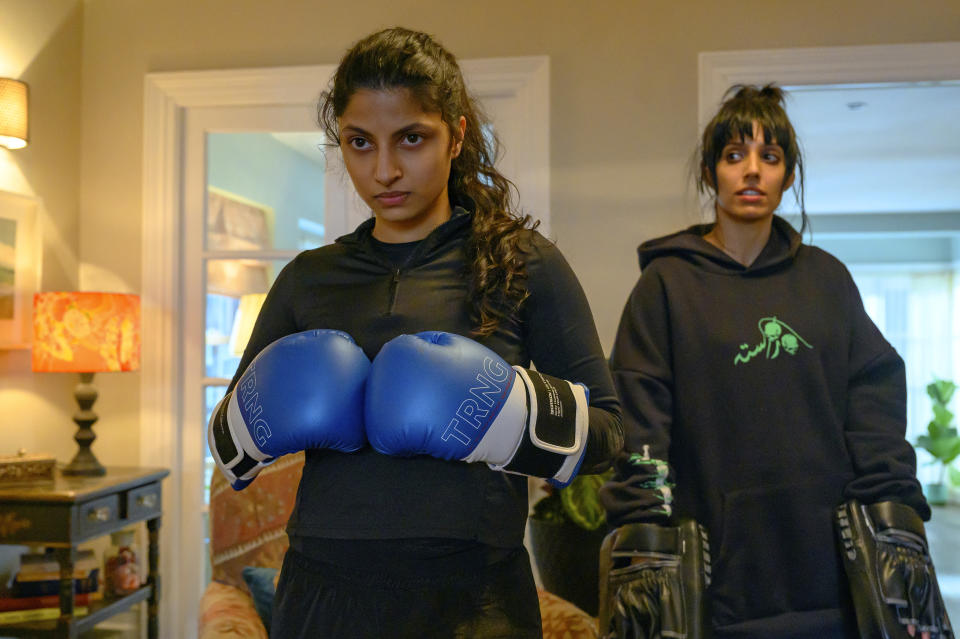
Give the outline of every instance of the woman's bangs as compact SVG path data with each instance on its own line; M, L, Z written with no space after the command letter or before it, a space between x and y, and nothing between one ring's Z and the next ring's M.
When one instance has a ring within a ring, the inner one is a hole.
M730 143L753 139L754 123L758 124L762 132L764 144L776 144L782 147L786 151L793 136L788 124L774 113L757 112L759 113L731 113L728 117L717 122L712 137L712 144L716 151L715 155L718 159L724 146Z

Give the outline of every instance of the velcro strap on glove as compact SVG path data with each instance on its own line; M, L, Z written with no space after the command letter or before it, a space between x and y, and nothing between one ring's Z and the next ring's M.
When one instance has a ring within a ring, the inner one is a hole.
M673 527L642 523L623 526L613 531L605 538L600 555L600 601L599 622L602 637L635 637L639 638L670 637L684 639L703 639L710 636L710 620L706 591L710 583L711 567L709 543L705 529L693 520L685 519Z
M930 632L932 638L952 638L953 634L929 554L922 521L910 507L894 502L882 502L866 506L852 499L836 509L835 521L842 548L842 557L849 584L861 637L887 639L908 638L907 625L915 626L917 632Z
M492 469L530 476L545 478L556 486L562 487L570 483L576 475L585 453L588 436L588 391L583 385L577 384L535 371L515 366L519 379L524 385L527 395L528 414L525 432L521 435L516 449L508 461L502 465L490 464Z

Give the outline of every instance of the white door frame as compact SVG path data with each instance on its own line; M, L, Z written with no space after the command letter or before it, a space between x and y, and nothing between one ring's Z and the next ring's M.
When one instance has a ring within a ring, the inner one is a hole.
M848 84L960 80L960 42L942 42L938 43L756 50L715 52L700 52L699 57L699 90L698 131L702 131L708 120L717 109L726 90L733 84L759 84L774 82L781 86L819 84Z
M196 331L187 330L185 282L192 275L183 273L185 164L185 125L193 109L313 104L334 70L332 65L233 70L153 73L145 75L142 229L142 344L140 437L139 464L171 469L164 486L163 523L161 530L161 619L176 621L162 624L162 637L195 638L203 578L204 550L199 543L190 543L189 536L200 529L200 514L181 496L197 487L184 485L198 476L185 465L193 465L196 455L187 451L198 443L185 435L184 416L196 414L196 407L186 407L181 390L188 341ZM514 124L505 145L515 172L509 176L519 188L522 209L541 219L541 231L549 235L549 59L544 56L461 61L461 66L471 91L479 97L508 103ZM350 229L358 214L345 206L339 226Z

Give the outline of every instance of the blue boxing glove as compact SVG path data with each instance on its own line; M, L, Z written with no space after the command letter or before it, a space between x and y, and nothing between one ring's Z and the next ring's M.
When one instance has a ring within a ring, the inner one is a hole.
M229 392L215 408L208 426L208 443L216 464L235 490L244 489L263 468L279 456L312 448L325 448L348 452L356 451L366 443L363 421L364 389L371 362L348 334L333 330L310 330L281 337L263 349L247 367L233 391Z
M427 455L443 459L487 463L491 469L548 479L553 485L564 486L574 479L586 449L588 426L588 394L585 386L510 365L492 350L464 336L441 332L426 332L413 335L402 335L388 342L374 359L368 381L365 408L366 434L372 446L381 453L397 456Z

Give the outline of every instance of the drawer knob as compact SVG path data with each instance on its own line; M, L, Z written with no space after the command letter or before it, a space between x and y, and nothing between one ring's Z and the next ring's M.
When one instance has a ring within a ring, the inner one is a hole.
M91 521L95 521L104 522L110 520L110 512L111 512L109 507L99 507L91 510L88 514L88 519Z
M151 508L155 507L157 502L157 495L153 493L142 495L137 497L137 504L142 507Z

